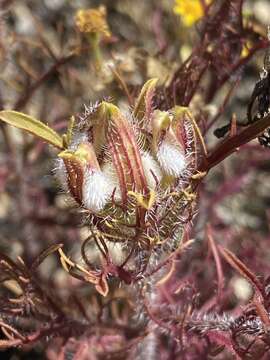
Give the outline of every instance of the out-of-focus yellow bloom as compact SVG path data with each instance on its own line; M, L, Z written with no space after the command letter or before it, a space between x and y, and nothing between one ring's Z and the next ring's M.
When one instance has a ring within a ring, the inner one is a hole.
M191 26L201 18L202 18L204 14L204 10L202 4L200 0L175 0L174 13L181 16L184 25L188 27L190 27ZM212 1L213 0L206 0L205 2L208 6Z
M105 37L110 37L111 35L106 19L106 8L103 6L98 7L100 8L94 9L82 9L78 10L75 17L75 21L76 25L80 32L85 33L97 33Z
M75 16L75 23L79 31L85 35L89 42L91 47L91 51L94 61L95 69L100 72L103 66L102 52L100 47L100 43L102 39L111 37L111 33L106 19L107 12L105 7L101 5L97 8L83 9L78 10Z
M249 55L250 50L252 47L252 42L250 41L248 41L244 44L243 45L241 53L241 58L243 58Z

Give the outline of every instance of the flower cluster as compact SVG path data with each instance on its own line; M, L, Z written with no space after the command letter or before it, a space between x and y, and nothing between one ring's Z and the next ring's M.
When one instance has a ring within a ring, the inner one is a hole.
M148 81L143 88L132 113L121 111L117 106L104 101L92 108L92 113L73 130L73 134L67 149L60 153L57 173L63 187L84 211L88 215L91 234L88 244L98 246L104 256L108 274L119 276L119 269L126 268L121 279L126 281L139 275L151 260L151 253L168 254L177 248L181 240L184 223L190 218L190 206L196 198L188 184L195 167L194 119L188 109L176 106L168 111L162 111L151 108L156 79ZM121 264L114 264L109 250L111 242L120 244L121 258L126 260ZM61 260L65 261L64 253Z

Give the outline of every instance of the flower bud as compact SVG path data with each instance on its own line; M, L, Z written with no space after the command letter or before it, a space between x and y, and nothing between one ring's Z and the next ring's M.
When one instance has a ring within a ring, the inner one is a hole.
M101 170L94 151L93 146L89 143L80 143L75 151L67 150L60 153L59 156L63 161L66 169L68 190L79 205L83 205L87 209L93 212L99 212L104 208L112 193L113 189L113 185L109 178L104 175Z
M172 114L164 111L155 111L152 121L152 131L153 133L152 148L156 155L159 164L162 170L165 174L176 178L182 175L188 166L188 162L186 150L188 148L186 132L186 123L180 120L180 109L175 109Z
M104 133L104 139L107 143L108 153L118 179L120 188L123 206L127 204L127 195L128 191L134 191L145 194L149 193L146 178L144 172L139 146L138 146L135 133L133 128L126 117L121 112L117 107L103 101L101 111L103 121L93 125L94 131L97 126L98 128L99 134ZM101 123L104 128L101 128Z

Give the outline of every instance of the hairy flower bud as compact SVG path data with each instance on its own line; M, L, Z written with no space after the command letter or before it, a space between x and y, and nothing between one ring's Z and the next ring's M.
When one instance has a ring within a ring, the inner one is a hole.
M156 155L161 168L165 174L174 177L180 177L187 168L188 166L188 150L189 152L188 134L191 128L191 124L187 123L183 117L184 113L182 110L182 120L181 117L180 107L173 109L170 113L163 111L155 111L152 122L153 136L152 148Z
M83 206L93 212L97 212L103 209L112 193L113 189L113 185L110 181L110 179L103 174L99 166L92 144L88 143L80 143L75 151L67 150L60 153L59 156L63 161L66 169L68 188L71 194L78 204Z

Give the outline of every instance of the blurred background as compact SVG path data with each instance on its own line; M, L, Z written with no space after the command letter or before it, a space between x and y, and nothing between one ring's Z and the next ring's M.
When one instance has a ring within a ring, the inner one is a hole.
M170 89L176 74L202 42L201 34L205 27L203 13L194 13L194 9L181 10L180 1L160 0L137 1L129 0L100 1L80 0L13 0L2 0L0 18L0 109L13 109L30 114L48 124L60 133L64 133L69 118L73 115L78 119L85 115L86 107L102 99L111 99L117 104L125 108L129 106L128 96L133 97L148 78L159 77L159 87ZM269 221L270 187L270 150L260 146L257 140L253 140L212 170L203 182L192 234L195 242L187 257L179 266L179 279L191 280L199 295L199 307L206 309L211 308L216 289L215 265L208 266L209 254L205 230L206 224L210 224L215 241L230 249L259 276L267 278L270 273ZM14 259L19 256L29 263L44 249L52 244L63 243L69 255L76 258L77 251L88 232L79 212L66 198L53 176L56 154L55 150L22 131L0 124L0 251ZM214 129L228 122L234 113L239 121L245 122L248 102L263 65L266 43L267 26L270 22L270 2L265 0L244 0L241 16L235 12L230 23L224 25L237 34L225 63L216 61L201 77L187 105L192 109L210 152L218 141L213 134ZM225 282L224 296L219 309L239 315L241 305L247 303L252 293L251 285L224 264ZM97 8L102 6L106 9L107 34L100 28L99 56L97 58L85 35L76 25L75 16L79 9ZM38 271L41 281L57 290L63 296L69 296L69 287L86 295L94 291L71 280L59 264L59 259L54 255L47 258ZM8 360L46 358L42 346L33 352L8 351L3 354ZM221 33L216 35L207 51L219 60L218 47L226 43ZM3 296L14 284L6 282L0 292ZM188 77L196 76L197 65L193 62ZM222 2L216 0L217 6Z

